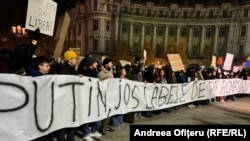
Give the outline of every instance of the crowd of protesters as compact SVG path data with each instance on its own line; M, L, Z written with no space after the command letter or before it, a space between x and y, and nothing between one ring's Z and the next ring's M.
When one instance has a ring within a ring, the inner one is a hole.
M127 79L140 82L151 83L169 84L180 83L186 83L191 81L219 79L239 78L247 80L249 74L247 69L245 68L236 72L224 70L222 67L209 67L207 68L202 66L196 67L191 67L186 70L176 71L172 71L170 64L160 67L152 65L148 66L145 65L146 58L139 56L135 58L133 63L122 66L118 63L115 68L111 58L106 58L101 62L100 62L90 54L80 61L78 55L73 51L65 51L62 59L51 59L44 56L38 56L34 57L33 55L36 49L37 42L39 38L39 28L34 33L32 43L25 45L20 45L12 51L8 50L1 50L0 61L0 73L10 73L35 77L44 75L53 74L75 75L81 77L85 76L90 77L97 78L101 81L110 78L114 78ZM74 137L76 132L81 132L83 140L91 141L95 138L100 138L108 132L114 132L116 128L122 126L123 122L134 123L139 118L150 118L163 112L168 112L170 108L161 110L134 112L124 114L120 114L109 117L102 120L84 124L77 128L66 128L60 129L48 135L35 139L37 141L46 141L55 139L58 141L75 141ZM237 96L233 95L223 97L216 97L208 100L200 101L196 101L188 104L188 107L192 108L203 104L218 103L224 103L229 100L236 100ZM173 108L176 110L180 107L178 106Z

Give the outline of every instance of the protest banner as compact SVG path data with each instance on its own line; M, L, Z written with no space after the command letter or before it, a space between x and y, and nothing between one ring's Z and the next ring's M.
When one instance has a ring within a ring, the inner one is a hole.
M234 94L250 93L250 81L239 79L226 79L193 81L189 83L175 84L158 84L138 82L125 79L113 78L100 81L96 78L74 76L68 75L49 75L37 77L21 76L10 74L0 74L0 131L1 139L13 141L24 141L31 140L50 133L56 130L67 127L78 127L84 123L98 121L116 114L124 114L129 112L158 110L176 106L196 101L209 99L215 96L224 96Z
M54 30L55 22L57 7L57 3L51 0L28 0L28 5L26 19L25 28L30 30L35 31L35 29L39 28L41 33L51 36L53 36Z

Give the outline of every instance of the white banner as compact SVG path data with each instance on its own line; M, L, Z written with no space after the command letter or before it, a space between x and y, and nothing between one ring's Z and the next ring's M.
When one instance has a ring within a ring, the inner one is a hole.
M51 0L28 0L28 4L26 20L25 27L27 29L29 29L33 31L38 28L39 28L41 33L48 35L53 36L55 22L57 7L57 3Z
M65 75L50 75L38 77L20 76L9 74L0 74L0 133L1 139L8 141L24 141L31 140L49 133L61 128L68 127L77 127L85 123L99 120L117 114L123 114L134 111L145 111L162 109L187 103L194 101L208 99L215 96L223 95L223 96L240 93L250 93L250 81L238 79L229 79L194 81L189 83L177 84L158 84L137 82L124 79L110 79L103 81L94 78Z

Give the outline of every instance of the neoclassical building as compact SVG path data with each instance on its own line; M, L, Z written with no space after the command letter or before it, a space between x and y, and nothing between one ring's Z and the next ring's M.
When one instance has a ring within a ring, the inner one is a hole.
M157 56L165 50L167 50L168 45L175 42L178 46L184 42L187 46L187 53L189 58L201 57L207 50L212 51L215 56L225 56L226 53L231 53L238 57L242 57L250 54L250 16L249 12L250 6L250 0L211 0L207 1L197 0L184 0L180 1L174 0L156 0L152 2L144 0L86 0L77 2L74 8L67 10L71 19L66 40L76 42L76 47L81 48L81 54L88 52L94 54L109 55L110 51L110 47L118 41L122 41L126 43L130 46L133 55L137 55L140 49L147 43L151 43L155 51Z

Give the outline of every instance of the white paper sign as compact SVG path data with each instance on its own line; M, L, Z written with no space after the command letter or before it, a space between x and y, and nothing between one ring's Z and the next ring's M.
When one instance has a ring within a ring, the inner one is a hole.
M40 33L42 33L48 35L53 36L55 22L57 7L57 3L51 0L29 0L28 2L28 6L26 20L25 28L33 31L38 28L40 29Z
M226 56L225 61L223 67L224 70L231 70L231 68L234 56L233 54L227 53Z
M144 58L147 58L147 51L145 49L143 53Z

